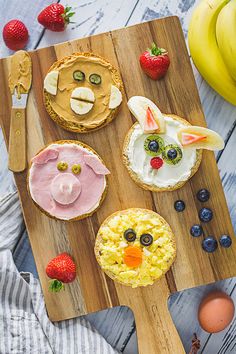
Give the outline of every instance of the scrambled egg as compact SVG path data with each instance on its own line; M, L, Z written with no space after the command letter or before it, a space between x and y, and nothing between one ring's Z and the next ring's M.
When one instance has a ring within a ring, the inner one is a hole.
M97 240L99 243L99 250L97 256L99 262L103 270L120 282L133 287L151 285L155 280L160 278L170 267L175 257L175 243L173 234L168 224L157 214L149 210L135 208L118 212L110 216L101 226L98 233ZM124 249L129 246L135 246L141 248L142 252L142 263L137 267L129 267L124 262ZM140 236L147 233L153 236L153 243L149 246L143 246L140 242ZM128 229L133 229L136 234L136 239L132 242L128 242L124 236L124 232Z

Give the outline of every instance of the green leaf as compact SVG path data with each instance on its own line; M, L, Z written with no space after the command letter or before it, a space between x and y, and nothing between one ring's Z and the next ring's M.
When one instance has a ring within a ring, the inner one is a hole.
M54 292L58 292L62 290L62 289L65 290L65 288L64 284L60 281L56 279L54 279L50 282L49 289L50 291Z

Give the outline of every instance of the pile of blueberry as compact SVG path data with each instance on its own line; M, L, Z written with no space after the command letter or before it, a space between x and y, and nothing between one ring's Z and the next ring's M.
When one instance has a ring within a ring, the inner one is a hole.
M217 248L218 247L218 243L214 236L207 236L202 242L202 246L203 250L209 253L210 253L214 252ZM199 212L199 218L202 222L206 223L211 221L213 217L213 213L211 209L209 208L203 207ZM201 202L205 202L209 200L210 196L210 192L206 189L202 189L198 191L197 195L197 199ZM203 235L203 229L201 225L199 224L194 224L190 229L190 234L194 237L198 237L202 235ZM231 237L228 235L222 235L220 238L219 242L221 246L225 248L229 248L231 246L232 242ZM185 205L184 201L180 200L178 200L174 203L174 207L177 212L183 212L185 209Z

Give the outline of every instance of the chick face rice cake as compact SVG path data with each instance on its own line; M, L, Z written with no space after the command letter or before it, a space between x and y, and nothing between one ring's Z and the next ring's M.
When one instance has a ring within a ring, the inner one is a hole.
M107 218L100 227L97 236L95 246L95 254L98 262L104 272L114 280L123 284L135 288L141 286L151 285L168 271L175 259L176 251L175 237L168 223L158 214L151 210L135 208L125 210L116 212Z

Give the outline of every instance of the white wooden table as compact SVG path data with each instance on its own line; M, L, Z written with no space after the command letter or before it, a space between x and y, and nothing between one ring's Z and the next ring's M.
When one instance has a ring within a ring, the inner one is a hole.
M41 8L55 1L49 0L42 0L32 3L32 0L0 0L1 9L0 20L0 30L8 20L15 18L23 20L30 32L29 50L45 46L75 38L79 38L157 18L176 14L180 17L184 32L187 38L187 30L192 11L198 0L70 0L60 0L63 5L67 4L73 7L77 13L72 20L76 22L70 25L65 32L59 34L43 30L36 19ZM219 132L225 140L226 146L224 150L216 156L234 228L236 228L236 108L227 103L208 86L194 68L195 76L207 122L209 127ZM180 294L174 294L169 302L170 310L187 352L193 332L197 332L200 337L204 354L227 353L236 353L236 320L227 330L215 335L209 335L200 329L196 317L196 312L199 301L204 293L215 287L223 289L230 294L236 301L236 279L230 279L208 287L204 287L188 290ZM116 308L87 316L95 326L113 346L127 354L138 354L136 339L134 318L128 308ZM23 232L14 254L15 260L19 269L37 274L26 232ZM11 173L7 170L7 154L2 134L0 134L0 198L13 191L15 187ZM1 39L0 52L1 57L9 55L11 51L6 48Z

